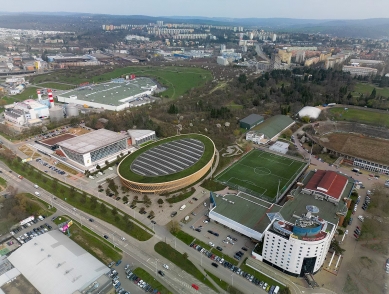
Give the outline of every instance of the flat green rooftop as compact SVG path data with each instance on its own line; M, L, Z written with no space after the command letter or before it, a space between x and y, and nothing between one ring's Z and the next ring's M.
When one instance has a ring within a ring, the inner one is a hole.
M251 129L251 131L256 131L260 133L262 133L269 139L271 139L282 131L294 122L289 116L281 115L276 115L274 116L269 118L265 120L265 121Z
M125 80L123 83L111 82L100 84L90 85L79 88L69 91L64 91L58 94L58 96L68 98L71 96L77 96L77 100L87 101L92 102L116 106L122 105L123 103L134 100L131 97L141 94L147 91L152 87L156 86L156 84L152 79L144 77L140 77L133 80Z
M216 206L213 211L247 227L262 233L270 223L270 220L266 214L267 213L275 213L280 211L282 207L278 205L270 203L253 196L240 192L239 195L228 194L224 196L214 197L216 204ZM233 204L227 201L229 201L235 202ZM223 198L227 199L226 202Z

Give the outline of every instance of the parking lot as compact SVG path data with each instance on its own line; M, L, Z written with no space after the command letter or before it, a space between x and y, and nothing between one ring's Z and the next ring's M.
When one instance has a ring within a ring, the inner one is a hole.
M41 218L36 218L33 220L27 223L22 226L17 226L16 228L12 229L10 233L17 239L20 244L23 244L30 241L34 238L49 231L53 229L53 224L48 224L49 220L44 217L45 216L41 216Z
M40 163L41 164L47 168L53 171L53 172L57 172L60 175L66 175L66 172L62 170L55 167L55 165L51 165L43 160L39 158L37 160L36 158L36 162ZM45 172L48 172L46 169Z
M219 246L222 250L219 255L221 256L228 255L233 258L237 251L241 251L245 254L240 258L240 262L250 255L250 253L254 248L255 244L247 237L240 234L224 226L211 221L207 223L209 219L207 215L209 210L208 209L209 202L207 200L205 207L202 201L192 212L191 217L192 219L186 224L182 226L182 230L207 244L211 241L214 245L212 252L219 251L215 248ZM247 251L242 250L242 247L247 248ZM211 230L214 234L207 232ZM200 232L195 230L200 228ZM229 235L231 240L227 240Z

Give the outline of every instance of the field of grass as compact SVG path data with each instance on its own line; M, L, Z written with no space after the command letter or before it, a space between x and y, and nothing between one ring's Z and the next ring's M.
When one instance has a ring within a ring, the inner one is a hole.
M137 67L133 67L117 68L112 71L100 74L91 71L89 72L68 72L60 71L48 74L34 76L31 81L34 83L39 83L51 80L57 80L63 83L73 84L77 85L84 82L92 82L99 83L112 80L111 79L120 77L124 75L133 74L137 76L147 76L155 79L167 89L167 90L160 94L164 97L176 99L186 93L190 89L204 85L208 81L212 80L212 75L209 71L199 68L177 67L153 67L149 66L141 67Z
M5 189L7 185L6 179L5 181L4 179L0 177L0 187L1 186ZM0 188L0 190L3 190L1 187Z
M64 186L63 182L56 180L58 179L53 180L46 175L42 175L40 171L37 170L33 167L27 164L23 164L19 161L10 166L12 170L40 186L41 188L46 190L67 202L74 207L101 219L109 223L114 225L139 241L145 241L151 238L150 229L142 223L120 210L113 210L112 206L102 200L90 197L92 196L86 193L86 198L77 190L72 190L71 188ZM94 202L97 204L93 204L92 199L100 202ZM1 161L5 159L1 156L0 156ZM102 207L101 203L104 203L104 207Z
M28 99L31 97L36 99L37 97L37 92L36 94L37 88L33 87L27 87L21 94L10 96L12 97L11 99L19 100L19 101L23 100Z
M232 109L243 109L243 105L236 104L236 103L232 101L233 102L230 102L227 104L225 106Z
M386 113L372 110L367 108L363 109L358 109L350 108L346 110L343 108L337 107L327 109L327 112L332 119L340 121L342 120L376 125L389 127L389 113Z
M211 277L212 281L213 279L215 283L219 285L218 286L229 293L239 294L243 294L244 293L240 291L223 280L214 275L210 272L206 270L205 271L209 277Z
M185 191L176 196L172 196L171 198L166 199L167 202L173 204L171 203L176 203L184 200L188 198L194 194L195 193L195 189L192 187L189 191Z
M45 83L42 83L36 86L43 88L53 89L60 90L68 90L72 89L76 87L76 85L65 84L53 82L49 82Z
M136 268L133 272L135 275L139 277L144 281L150 285L155 289L157 289L159 293L164 294L168 294L172 293L167 289L150 274L145 270L141 268ZM154 275L156 274L155 272Z
M59 161L56 165L57 168L61 169L66 172L71 174L75 175L79 174L79 172L60 162Z
M372 92L375 87L376 89L376 96L381 96L389 98L389 87L381 88L375 86L371 84L365 83L357 83L355 86L354 91L351 93L355 96L360 96L360 94L363 94L369 96Z
M294 179L297 175L304 167L306 163L259 150L252 150L235 163L220 174L216 178L217 181L232 188L237 188L240 190L255 196L262 196L271 199L276 198L278 186L281 194Z
M131 181L145 183L157 183L171 181L179 179L192 174L200 169L208 163L211 159L214 154L214 145L212 141L207 137L202 135L196 134L189 134L185 135L175 136L159 140L143 147L134 152L125 158L120 164L118 168L120 175L127 179L131 179ZM191 138L199 140L204 144L205 150L202 156L195 164L188 168L183 170L180 172L162 176L148 177L141 175L136 173L131 170L131 164L138 156L144 152L161 144L184 138Z
M122 251L116 247L115 249L112 244L97 234L85 227L81 226L79 222L67 216L62 216L55 220L56 224L59 224L69 220L73 220L73 225L69 228L70 234L70 238L84 249L101 261L106 265L112 261L119 261L122 257Z
M226 186L221 184L220 183L215 181L212 179L207 179L201 184L201 188L202 187L210 191L218 191L222 190L227 187Z
M183 257L183 255L169 245L163 242L158 242L154 247L155 251L175 264L180 268L193 276L197 279L205 284L217 292L219 292L213 284L203 275L191 261Z
M269 285L279 286L281 288L279 289L283 289L286 287L278 283L269 277L265 275L264 275L250 267L246 265L246 262L247 258L246 258L240 267L244 272L248 273L261 281L263 281Z

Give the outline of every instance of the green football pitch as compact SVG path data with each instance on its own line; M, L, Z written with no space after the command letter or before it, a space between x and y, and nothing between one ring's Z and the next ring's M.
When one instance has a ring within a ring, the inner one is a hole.
M292 183L307 164L298 160L294 160L290 158L259 150L252 150L247 154L216 177L217 181L228 186L255 196L266 198L271 200L275 198L279 188L279 194L282 194L287 187Z

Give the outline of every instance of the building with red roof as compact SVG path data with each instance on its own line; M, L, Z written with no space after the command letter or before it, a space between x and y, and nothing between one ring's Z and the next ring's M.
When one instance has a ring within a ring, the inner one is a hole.
M303 189L303 192L312 194L321 195L325 197L328 201L338 202L346 187L349 179L345 176L333 171L317 170L308 182Z

